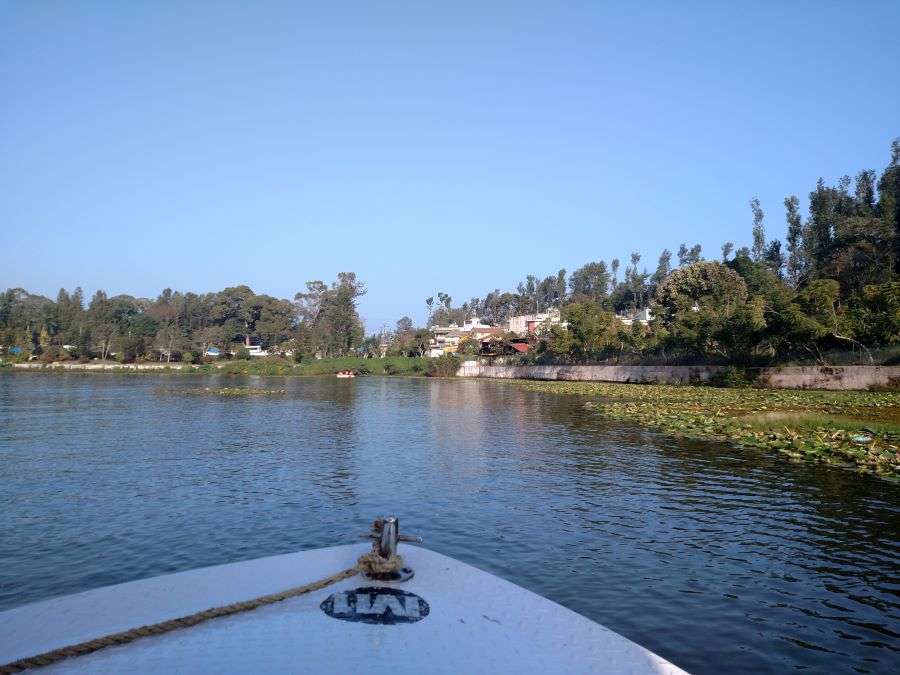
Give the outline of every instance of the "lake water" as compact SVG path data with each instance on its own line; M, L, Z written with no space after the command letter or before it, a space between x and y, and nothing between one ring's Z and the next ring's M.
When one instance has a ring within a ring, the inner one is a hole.
M423 536L428 547L501 575L608 626L694 673L743 672L898 672L900 664L900 485L817 466L791 464L772 454L684 441L603 421L574 398L535 393L504 382L381 378L204 378L188 376L0 374L0 610L56 595L180 570L354 541L377 514L397 514L405 531ZM210 386L247 386L288 390L280 397L187 396L186 390Z

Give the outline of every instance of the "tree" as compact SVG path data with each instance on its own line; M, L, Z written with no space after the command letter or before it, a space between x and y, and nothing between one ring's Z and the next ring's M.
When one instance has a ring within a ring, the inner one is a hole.
M515 314L518 303L518 299L516 295L508 292L502 292L498 289L488 294L485 300L485 313L486 321L491 324L498 325L502 324Z
M753 217L752 240L753 242L751 250L752 254L752 259L756 262L762 261L764 257L766 245L766 240L764 226L764 213L760 205L759 199L755 197L750 201L750 205Z
M615 340L618 322L612 313L601 309L595 302L572 302L563 308L562 316L568 325L565 329L558 326L551 327L550 350L558 354L565 354L578 361L582 362L600 359L603 353Z
M262 346L266 347L276 345L291 338L294 332L297 318L295 307L288 300L282 300L266 295L259 295L254 297L254 314L253 331Z
M732 342L729 322L746 304L748 292L746 284L739 274L718 262L698 262L675 270L656 290L657 319L665 326L675 346L681 346L700 354L712 354L728 358Z
M677 255L680 267L693 264L701 260L701 253L702 249L700 244L696 244L689 249L688 248L685 243L682 243L679 248Z
M408 316L404 316L396 322L396 334L401 335L411 333L414 331L414 327L412 319Z
M204 356L209 349L214 346L218 346L225 347L226 343L226 338L225 331L222 326L208 326L195 333L195 341L199 348L200 355Z
M295 294L295 300L299 317L301 321L314 322L320 314L326 299L329 290L327 285L320 280L306 281L307 292L299 292Z
M846 191L849 184L849 178L845 177L836 188L826 186L822 178L818 180L816 189L809 194L809 216L803 234L803 238L806 249L806 256L810 263L809 278L821 278L829 274L829 264L834 244L834 234L837 228L837 221L845 210L845 204L848 197Z
M869 349L852 335L852 325L846 309L840 305L840 284L834 279L817 279L809 284L796 298L800 311L794 313L795 325L792 334L819 353L818 343L822 338L827 337L854 345L864 350L871 363L873 359Z
M83 294L81 289L77 288L70 294L62 287L57 296L55 312L55 318L57 325L60 344L78 344L84 329L84 319Z
M417 356L424 356L426 353L430 342L431 336L430 332L426 329L422 328L415 331L413 335L413 341L414 351L412 355Z
M92 326L92 335L98 342L100 350L100 359L106 360L111 350L112 341L116 333L115 326L109 323L97 323Z
M894 266L894 274L900 274L900 137L893 140L891 148L891 160L878 182L878 200L876 210L878 216L884 220L893 232L892 254Z
M404 316L396 322L396 327L390 341L389 351L393 354L404 356L420 356L424 354L424 350L417 337L418 333L415 328L412 320L409 316ZM425 331L425 342L426 347L431 333Z
M101 359L106 360L111 350L112 339L116 334L116 329L114 311L112 304L104 291L98 289L93 296L87 311L88 318L93 338L97 340Z
M781 277L783 268L785 264L784 257L782 253L780 240L774 238L766 247L763 257L763 261L766 267L772 271L776 276Z
M850 311L854 334L865 344L880 346L894 345L900 343L900 280L882 284L866 286L858 304Z
M604 261L588 263L580 268L573 272L569 280L569 285L573 296L589 299L599 304L607 298L610 281L610 276Z
M550 275L538 282L535 291L536 299L536 303L539 310L547 310L553 307L559 307L564 303L566 296L566 269L561 269L554 275Z
M617 302L613 304L618 309L622 304L627 303L631 310L635 311L639 308L647 304L647 297L649 290L647 286L647 281L649 277L645 270L639 273L638 266L642 256L637 252L633 252L630 257L630 264L626 271L625 287Z
M541 345L541 351L551 354L555 360L570 360L575 352L575 342L573 333L566 327L558 325L551 326L549 334L544 340Z
M728 262L729 257L734 249L734 244L729 241L722 245L721 249L722 253L722 262L724 263Z
M672 253L665 247L659 257L657 267L652 277L652 281L655 286L659 284L671 273L671 265Z
M534 275L528 274L524 282L520 283L517 288L519 299L518 313L522 314L529 313L535 313L539 311L539 307L537 293L537 280Z
M157 333L155 337L155 346L165 358L167 363L171 362L172 357L175 350L182 340L183 336L180 330L174 324L165 324Z
M554 306L559 307L565 302L567 285L566 276L566 269L562 268L557 273L554 294L555 292L555 302Z
M342 273L338 274L338 280L332 284L321 312L321 324L324 329L324 346L326 354L341 356L349 354L361 343L364 336L363 326L356 307L356 299L366 293L364 285L356 279L355 273Z
M253 302L256 294L246 285L235 287L229 287L216 294L210 312L213 322L222 326L228 334L229 341L240 340L246 346L250 346L253 327L256 317Z
M784 199L784 205L786 210L787 232L786 240L788 255L786 263L788 279L795 288L799 286L801 281L805 276L808 265L803 239L803 227L802 220L799 210L799 200L794 194Z

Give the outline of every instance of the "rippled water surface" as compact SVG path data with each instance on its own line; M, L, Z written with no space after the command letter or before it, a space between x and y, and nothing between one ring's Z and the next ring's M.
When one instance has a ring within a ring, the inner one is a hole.
M7 374L0 379L0 610L51 596L163 573L351 541L376 514L397 513L406 531L423 535L427 546L506 577L610 627L695 673L734 672L900 672L900 486L828 468L791 464L775 456L718 445L682 442L641 430L608 424L583 408L580 399L529 392L504 382L385 378L231 379L153 376ZM282 397L187 396L184 390L225 385L287 389Z

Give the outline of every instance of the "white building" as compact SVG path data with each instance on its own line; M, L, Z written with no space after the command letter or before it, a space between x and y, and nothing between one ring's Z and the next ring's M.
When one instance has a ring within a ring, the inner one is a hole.
M433 358L449 353L455 353L464 338L480 341L491 335L502 333L504 329L483 324L477 316L466 320L462 326L452 323L447 326L432 326L431 331L432 336L430 340L426 355Z
M551 326L558 325L565 327L566 323L561 320L560 310L553 308L548 311L534 314L520 315L511 317L508 321L507 328L508 331L522 337L532 334L538 334L549 330Z
M269 352L258 345L253 345L249 346L241 347L236 350L230 352L231 356L235 356L240 348L246 348L250 356L255 357L260 357L269 356Z
M629 327L635 322L636 322L642 325L647 325L653 319L650 308L648 307L634 313L617 315L617 317L622 324Z

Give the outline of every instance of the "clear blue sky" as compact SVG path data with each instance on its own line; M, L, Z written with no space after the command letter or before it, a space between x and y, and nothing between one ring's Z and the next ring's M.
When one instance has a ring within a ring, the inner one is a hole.
M761 198L770 235L783 235L783 196L808 193L816 181L887 164L891 138L900 135L900 2L612 3L450 2L446 3L150 2L0 2L0 287L20 286L52 296L62 286L154 297L164 287L205 292L244 282L258 291L289 298L310 279L332 280L338 271L355 271L369 286L360 308L370 331L405 314L424 319L424 297L442 289L459 301L494 288L511 288L528 273L545 274L640 251L651 270L661 249L699 241L711 257L725 239L747 244L751 220L748 199Z

